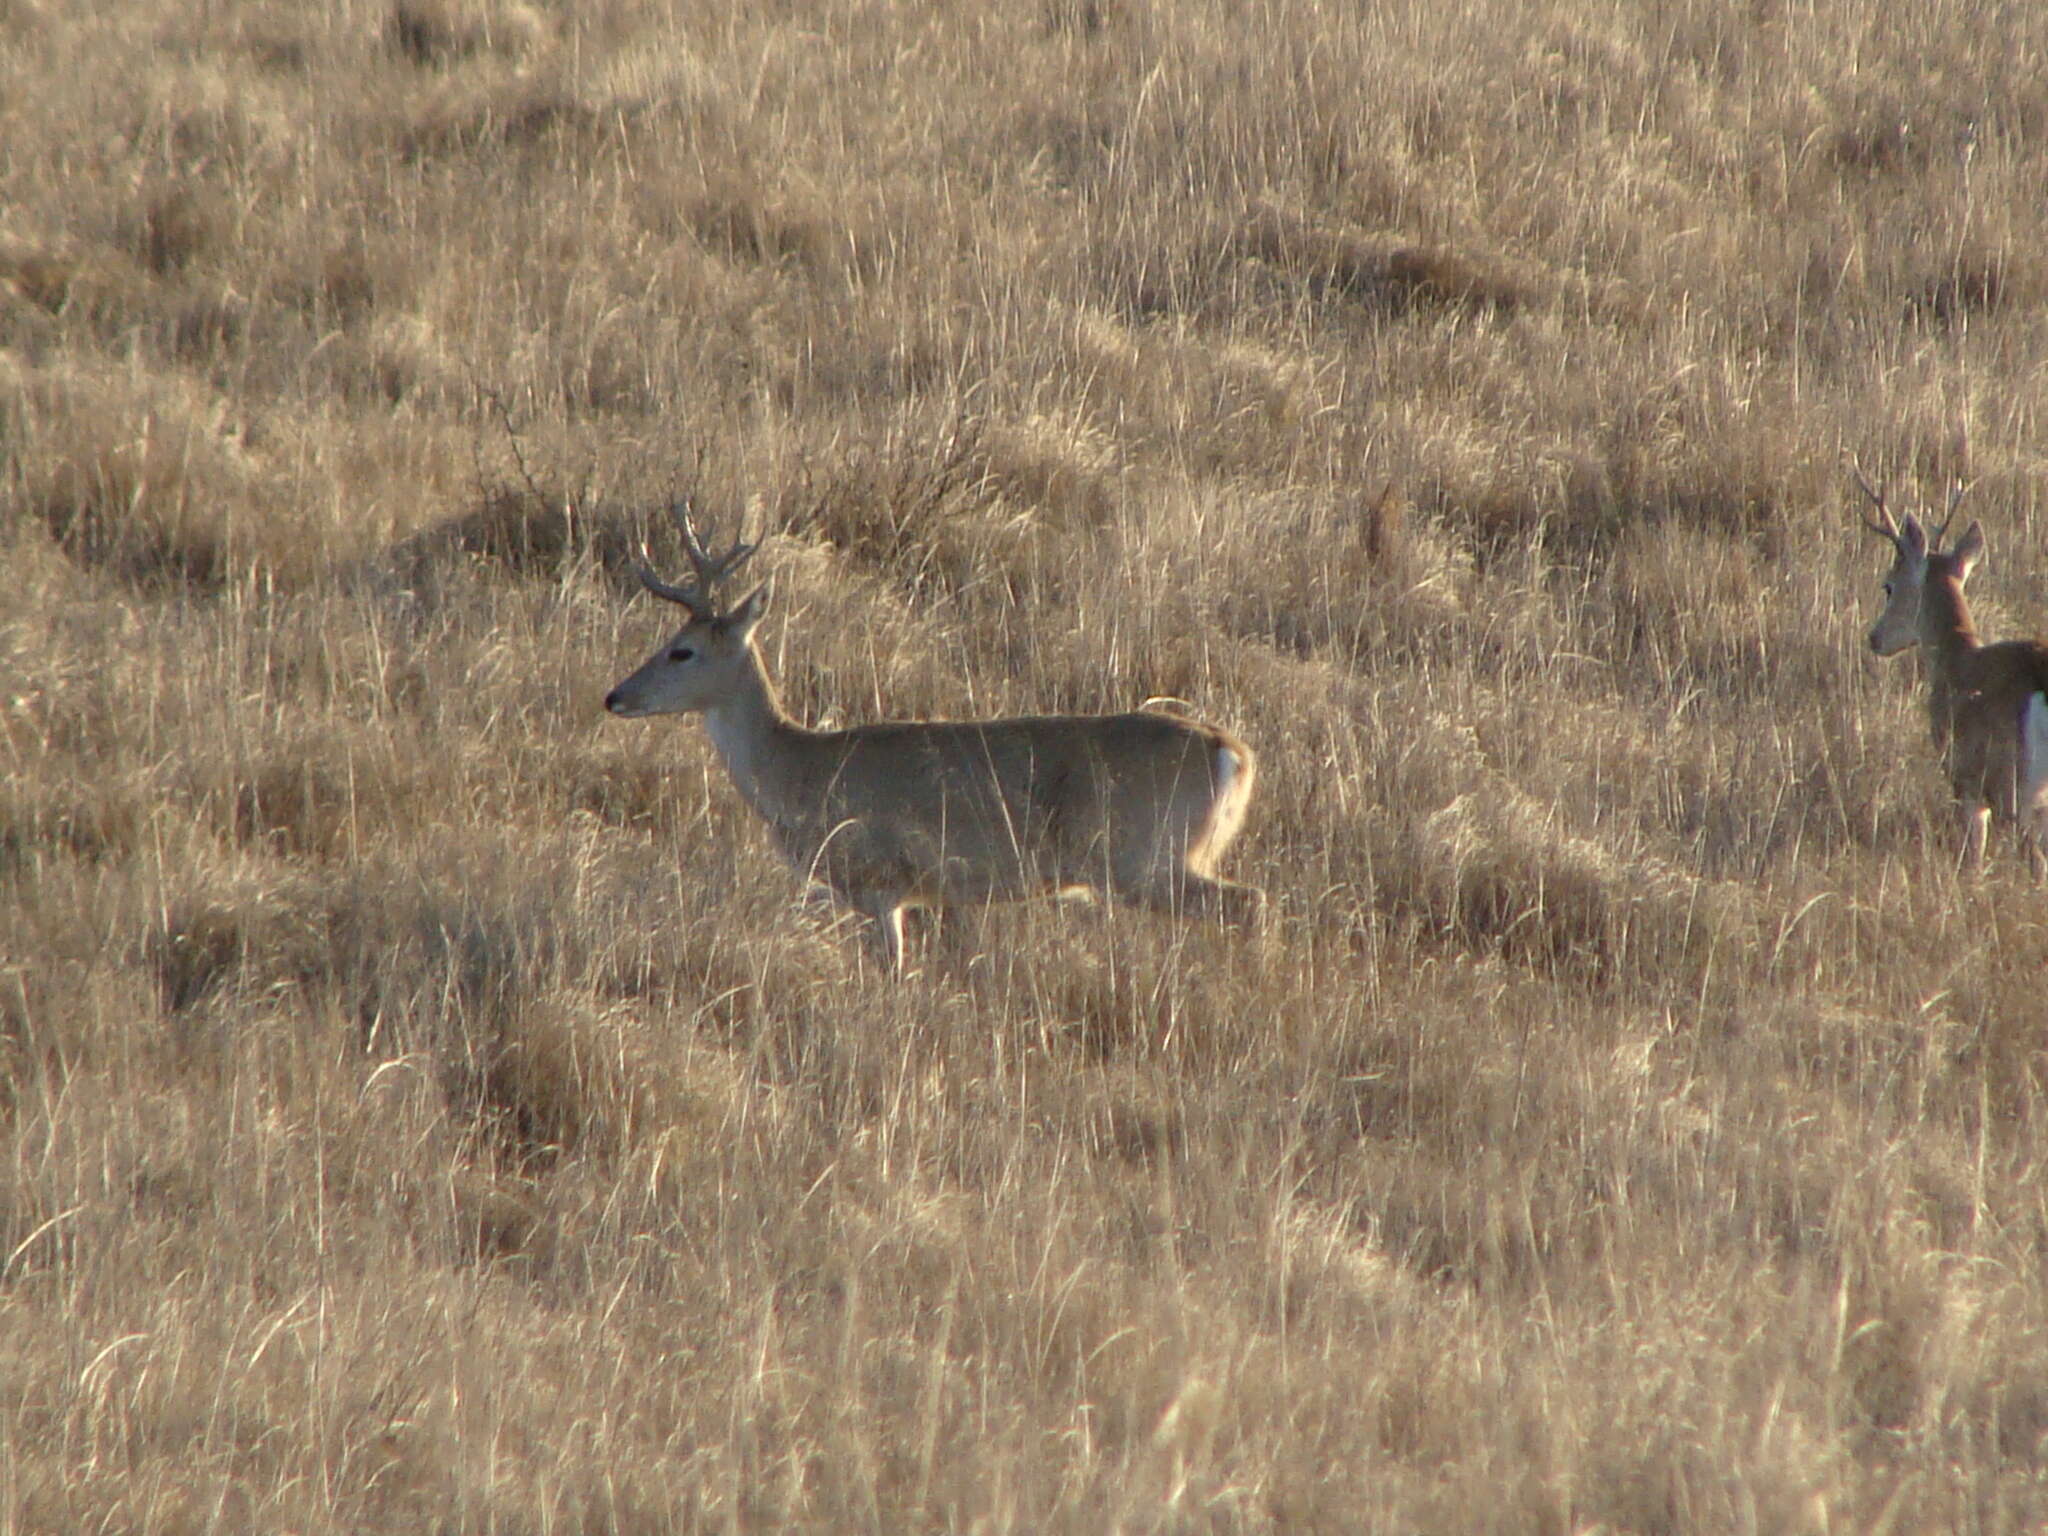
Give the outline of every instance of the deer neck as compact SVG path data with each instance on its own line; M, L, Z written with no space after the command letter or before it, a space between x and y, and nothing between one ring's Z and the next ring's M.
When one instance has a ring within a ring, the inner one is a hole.
M1959 664L1981 647L1960 583L1950 571L1932 569L1927 575L1922 593L1919 617L1919 643L1937 674L1953 675Z
M704 710L705 727L733 782L754 809L770 821L783 820L789 804L796 747L811 734L791 719L784 711L758 652L749 644L749 663L732 695Z
M1966 675L1980 644L1960 583L1949 569L1930 569L1923 586L1919 616L1919 641L1927 662L1929 719L1937 740L1945 743L1949 738L1956 708L1971 687Z

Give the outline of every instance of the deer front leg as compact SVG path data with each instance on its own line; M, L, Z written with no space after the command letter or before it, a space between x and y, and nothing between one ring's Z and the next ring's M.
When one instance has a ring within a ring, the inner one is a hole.
M859 905L874 923L886 954L891 974L899 979L904 975L903 904L895 892L878 892L864 895Z
M1963 867L1973 873L1981 872L1985 863L1992 810L1984 800L1972 798L1962 802L1961 809L1963 824Z

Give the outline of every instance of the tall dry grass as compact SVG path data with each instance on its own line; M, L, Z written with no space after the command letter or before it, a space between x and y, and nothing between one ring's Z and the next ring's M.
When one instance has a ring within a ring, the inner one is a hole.
M1853 526L1848 460L1910 497L1967 477L1994 550L1979 602L1991 634L2042 621L2048 14L1993 4L1255 6L1094 0L1013 6L348 3L0 8L0 561L0 1527L9 1530L2025 1530L2048 1518L2048 1206L2042 1195L2048 905L2009 852L1967 880L1909 664L1882 668L1860 646L1880 561ZM802 900L692 727L610 722L597 703L665 621L633 598L631 556L676 495L761 533L780 596L765 642L792 704L813 721L1122 707L1171 694L1243 732L1262 752L1261 798L1229 872L1270 889L1277 921L1258 942L1111 907L1000 908L917 933L922 975L894 986L846 918Z

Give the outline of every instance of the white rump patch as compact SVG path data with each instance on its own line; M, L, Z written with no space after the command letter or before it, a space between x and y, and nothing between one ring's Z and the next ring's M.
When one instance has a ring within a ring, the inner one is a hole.
M1216 783L1216 800L1219 804L1227 803L1241 768L1237 755L1228 746L1219 746L1215 749L1214 772ZM2048 751L2044 751L2044 761L2048 761Z
M2020 808L2023 816L2029 807L2043 810L2042 795L2048 788L2048 694L2037 692L2030 696L2022 709L2020 722L2021 780Z

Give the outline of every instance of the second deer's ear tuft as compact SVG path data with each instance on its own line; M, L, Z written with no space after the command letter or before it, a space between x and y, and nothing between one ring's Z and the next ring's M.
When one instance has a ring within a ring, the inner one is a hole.
M769 584L765 582L755 588L728 614L725 622L730 630L741 639L745 639L751 630L766 613L769 603Z
M1987 552L1988 546L1979 524L1973 520L1950 553L1958 581L1966 580L1970 572L1983 558Z

